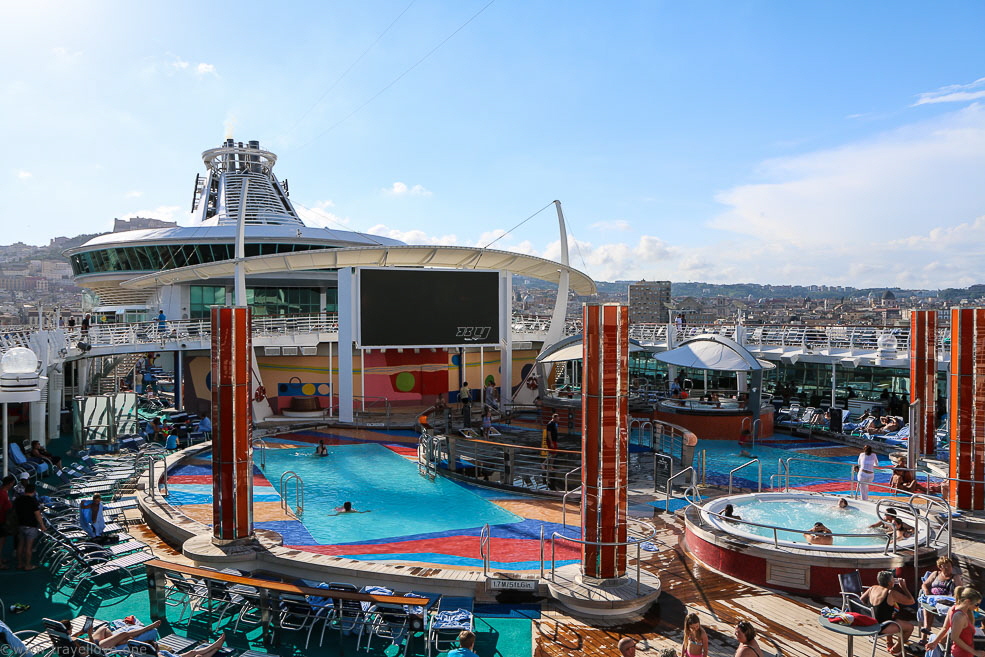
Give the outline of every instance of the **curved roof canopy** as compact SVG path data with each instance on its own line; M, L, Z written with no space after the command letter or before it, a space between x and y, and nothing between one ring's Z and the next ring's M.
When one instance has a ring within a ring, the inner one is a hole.
M345 267L419 267L457 269L500 270L558 284L562 270L569 272L570 288L577 294L585 296L598 293L595 284L585 273L546 259L504 251L452 246L438 246L388 245L367 247L348 247L249 257L242 260L246 276L302 270L335 269ZM121 283L122 287L136 289L193 281L233 277L237 260L225 260L219 262L185 267L139 276Z
M583 358L583 335L578 335L570 336L556 343L541 353L536 359L538 363L563 362L563 361L580 360ZM642 346L638 341L630 339L629 344L629 352L649 351L646 347Z
M693 337L672 350L654 355L655 359L674 366L719 371L748 372L775 368L773 363L757 359L745 348L729 338L715 334L704 334Z

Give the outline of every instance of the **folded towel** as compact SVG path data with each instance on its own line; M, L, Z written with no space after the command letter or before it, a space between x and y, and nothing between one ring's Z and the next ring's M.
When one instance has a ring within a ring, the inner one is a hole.
M472 615L467 609L457 609L455 610L448 610L437 613L432 621L432 627L440 629L469 629Z
M377 586L367 586L362 589L363 594L364 593L379 595L393 595L393 591L385 587ZM373 607L373 602L360 602L363 611L367 611Z
M660 551L660 548L652 542L647 541L640 544L640 548L644 551L652 552L656 552Z
M821 611L821 615L832 623L843 624L848 625L852 624L852 617L847 613L835 608L824 607Z

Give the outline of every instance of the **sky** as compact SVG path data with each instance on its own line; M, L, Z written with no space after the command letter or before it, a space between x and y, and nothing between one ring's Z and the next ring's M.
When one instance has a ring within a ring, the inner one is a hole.
M0 243L47 244L52 237L111 231L114 217L149 216L193 224L190 208L195 174L204 172L200 154L230 136L240 141L255 139L278 156L275 174L289 181L292 200L307 223L394 237L409 243L484 246L558 259L561 247L553 199L561 200L568 231L571 265L598 280L654 280L936 288L985 283L985 2L836 1L580 2L503 0L312 2L134 2L4 0L0 2L0 123L3 135L0 168Z

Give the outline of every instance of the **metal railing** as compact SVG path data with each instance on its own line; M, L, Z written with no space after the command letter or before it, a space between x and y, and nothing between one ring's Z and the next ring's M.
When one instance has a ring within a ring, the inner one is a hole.
M666 499L665 510L668 514L670 511L670 502L672 495L672 481L677 478L687 473L690 473L696 477L696 473L693 467L687 467L675 474L671 474L667 479L666 490ZM694 487L689 481L688 488ZM687 491L685 490L685 496Z
M551 450L547 448L506 443L462 436L447 435L442 437L440 458L447 458L449 469L460 475L487 482L498 477L501 485L523 488L529 490L559 490L563 486L568 491L573 483L568 479L580 468L581 452L572 450Z
M953 540L952 527L952 523L953 509L947 500L929 495L915 493L910 496L908 501L912 506L913 500L923 500L925 503L925 517L929 519L932 506L938 506L943 507L946 518L946 524L941 527L946 528L947 536L947 557L951 558ZM940 536L939 532L934 538L935 543Z
M419 438L418 445L418 464L419 474L432 482L437 477L438 463L441 457L441 443L442 437L438 436L433 436L429 431L423 430Z
M302 478L295 472L290 470L283 473L280 479L280 483L281 505L285 512L290 512L288 501L288 485L293 481L295 485L294 487L295 499L295 514L298 518L302 517L304 509L304 487Z
M551 539L551 565L550 572L551 582L555 581L556 565L556 552L555 545L556 540L563 540L587 546L602 547L623 547L636 546L636 594L639 595L641 584L641 544L653 541L656 535L656 529L652 526L637 520L639 524L646 526L650 531L649 535L630 538L625 541L611 542L589 541L564 535L559 532L552 532ZM543 556L543 532L541 538L542 544L541 553ZM541 570L543 574L543 560ZM627 536L629 531L627 526Z
M759 458L755 458L730 470L729 477L728 494L731 495L733 490L733 479L736 472L740 471L750 465L757 464L758 468L758 475L757 479L758 485L758 492L762 492L762 464Z
M137 457L134 462L135 469L138 469L146 459L147 465L147 473L149 485L148 490L151 499L155 499L158 492L165 498L169 496L168 481L168 470L166 462L166 456L163 454L143 454ZM155 468L156 460L165 460L165 464L160 483L156 477ZM163 485L163 491L159 490Z
M490 562L490 552L491 532L489 524L485 524L480 531L480 555L483 565L483 576L487 578Z
M882 509L883 505L908 511L914 523L913 532L913 566L915 574L919 572L919 541L920 537L919 524L922 519L926 524L925 545L931 546L934 534L930 521L929 515L922 518L910 501L905 502L882 499L876 503L876 514L880 521L883 517ZM893 552L898 553L898 532L891 525L889 534L892 541Z
M251 448L259 452L261 469L265 469L266 463L266 453L267 447L265 441L260 438L253 438L251 441Z
M782 474L788 478L784 488L789 489L789 478L791 474L790 463L800 462L812 464L827 464L848 467L851 473L845 480L854 481L854 474L857 463L818 458L804 457L778 458L778 474ZM948 479L914 468L902 468L894 466L875 466L875 470L890 471L896 470L913 472L917 485L925 485L925 490L931 490L932 478L941 481ZM831 479L831 476L815 475L814 478ZM918 475L924 474L924 481L920 483ZM903 491L903 494L909 494L913 491ZM874 482L868 482L871 487Z

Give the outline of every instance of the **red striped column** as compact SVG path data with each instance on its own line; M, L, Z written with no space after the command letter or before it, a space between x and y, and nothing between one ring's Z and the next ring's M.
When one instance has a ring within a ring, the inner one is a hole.
M985 308L951 308L951 390L949 402L950 444L950 477L967 481L950 483L949 500L952 506L962 510L985 510L985 484L969 482L985 480Z
M909 344L910 380L910 401L921 400L921 413L918 419L921 442L918 448L920 454L934 454L936 445L935 431L936 427L937 373L936 341L937 325L937 311L911 311L911 322Z
M212 407L213 429L212 459L213 487L213 541L220 543L251 537L253 533L252 458L252 415L251 402L252 350L250 327L250 310L245 307L213 307L211 312L212 328Z
M583 314L582 436L582 535L586 542L623 543L627 536L628 418L628 381L629 327L628 306L615 304L585 304ZM585 577L605 579L623 577L626 572L626 547L584 545L582 552L582 573Z

